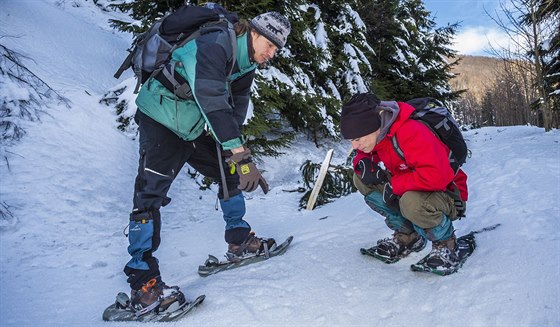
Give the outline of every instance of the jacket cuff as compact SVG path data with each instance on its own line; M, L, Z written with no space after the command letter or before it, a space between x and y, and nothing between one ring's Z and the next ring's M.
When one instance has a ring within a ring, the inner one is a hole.
M221 144L223 149L226 150L232 150L230 149L241 147L243 144L241 138L236 138L227 141Z

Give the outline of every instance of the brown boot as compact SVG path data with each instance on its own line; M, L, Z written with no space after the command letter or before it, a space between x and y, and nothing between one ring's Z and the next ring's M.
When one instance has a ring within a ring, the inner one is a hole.
M375 250L377 254L388 259L402 258L406 256L412 252L418 252L422 250L426 244L426 240L416 232L409 234L399 232L395 232L392 237L383 239L377 242L376 250Z
M171 287L167 286L160 279L153 278L142 286L142 288L138 290L131 290L131 302L132 306L136 312L136 316L140 316L152 311L159 312L163 312L172 307L177 307L186 301L183 294L176 286ZM164 289L172 289L171 295L164 296Z
M452 268L458 265L460 261L457 252L457 242L454 233L451 237L445 240L434 241L432 244L432 250L429 255L426 264L428 266L435 269L445 269Z
M242 256L249 253L255 254L266 253L273 248L276 243L273 238L262 238L256 237L254 232L250 232L250 233L242 244L228 244L228 253L238 257ZM225 255L229 258L227 254Z
M158 307L160 303L163 293L163 289L162 282L155 278L152 278L142 286L142 288L138 290L131 290L131 303L133 307L136 311L136 315L139 316L151 311Z

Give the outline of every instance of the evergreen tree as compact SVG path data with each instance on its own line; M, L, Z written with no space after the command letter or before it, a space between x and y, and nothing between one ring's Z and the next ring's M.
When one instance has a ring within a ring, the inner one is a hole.
M456 95L450 91L447 83L451 66L443 59L455 55L448 47L456 30L454 25L434 30L435 24L429 17L420 0L346 0L337 2L322 0L311 2L300 0L273 1L269 0L229 0L218 2L228 10L238 13L239 17L249 19L261 13L274 10L286 15L291 22L292 28L286 47L279 52L269 67L258 70L253 90L249 121L242 131L248 138L248 145L256 154L277 155L291 140L296 133L306 133L319 148L321 139L328 137L337 138L341 103L357 92L375 91L381 98L403 100L415 97L432 96L444 101L453 99ZM156 2L144 0L137 0L114 6L129 13L137 21L126 23L113 20L114 26L124 31L136 33L143 32L157 19L181 6L183 1ZM107 95L110 100L120 104L112 95ZM351 183L346 177L335 180Z
M253 115L243 130L248 137L250 146L254 151L270 155L278 154L278 150L287 145L296 132L307 132L318 146L320 140L325 137L337 137L338 120L341 100L359 91L367 91L373 73L368 58L373 58L373 51L366 41L365 26L354 9L355 1L332 3L328 1L309 4L301 0L292 0L281 2L265 0L260 1L232 0L221 3L229 11L237 12L240 17L249 19L261 13L273 10L285 14L292 24L292 30L286 47L274 58L271 66L258 71L252 98L253 104ZM154 2L145 0L138 0L113 6L129 13L137 21L131 22L113 21L113 25L120 30L138 33L145 31L154 21L182 5L181 1Z
M451 58L455 57L455 52L449 48L457 29L457 25L449 25L444 27L436 28L433 20L429 17L430 13L425 9L421 0L375 0L361 2L360 11L368 29L368 42L373 45L376 54L373 66L375 73L373 85L373 89L381 98L390 99L406 100L411 98L430 96L446 102L457 98L459 94L451 91L448 82L451 76L451 69L457 62L448 63L446 58Z
M129 22L113 19L110 20L111 26L121 31L134 33L135 37L145 31L157 20L163 17L184 4L192 4L192 1L184 0L167 0L163 1L141 0L137 0L135 1L127 1L108 5L110 7L125 13L129 13L131 18L132 18L136 21Z

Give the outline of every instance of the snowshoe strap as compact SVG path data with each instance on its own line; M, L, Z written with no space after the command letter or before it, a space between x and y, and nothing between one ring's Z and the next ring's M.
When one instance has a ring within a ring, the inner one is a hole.
M250 233L242 244L240 244L240 248L237 250L235 254L239 256L241 256L248 246L250 241L255 237L253 233Z
M157 308L160 304L160 300L156 300L155 302L150 305L135 312L136 317L139 317Z
M261 239L262 244L264 248L264 254L266 259L270 258L270 254L268 246L268 240L266 239Z
M134 55L134 51L129 50L129 54L128 55L123 62L119 68L114 75L114 76L116 79L120 78L120 77L124 71L131 67L132 63L132 59Z

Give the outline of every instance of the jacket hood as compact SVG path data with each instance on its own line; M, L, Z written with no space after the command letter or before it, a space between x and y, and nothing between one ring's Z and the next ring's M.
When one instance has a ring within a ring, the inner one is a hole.
M377 144L381 142L386 136L392 136L396 131L411 115L414 110L414 108L406 103L393 101L381 101L379 108L383 111L380 113L381 121L381 131L379 136L377 140Z

